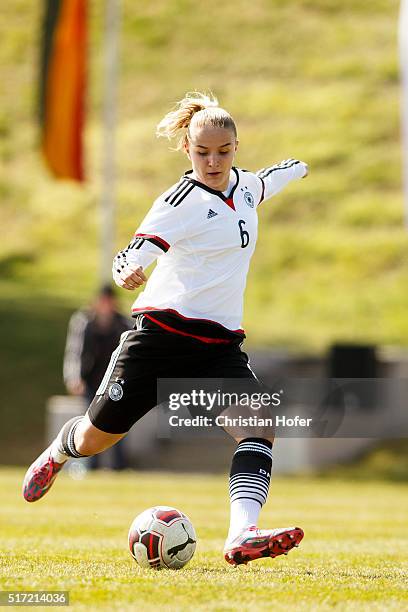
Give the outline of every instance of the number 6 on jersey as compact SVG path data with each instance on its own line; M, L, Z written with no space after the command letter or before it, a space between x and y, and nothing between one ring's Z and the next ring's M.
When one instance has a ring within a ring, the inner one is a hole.
M241 248L245 248L248 246L249 242L249 235L248 231L244 230L243 227L244 226L246 222L242 219L241 218L238 222L239 230L240 228L241 244Z

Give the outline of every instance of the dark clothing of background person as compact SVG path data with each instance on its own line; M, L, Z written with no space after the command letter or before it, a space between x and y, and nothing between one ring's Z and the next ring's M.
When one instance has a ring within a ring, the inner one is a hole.
M128 319L115 311L110 326L106 328L101 327L95 317L90 317L84 329L83 345L81 357L81 377L92 394L95 395L109 363L111 355L117 346L122 333L130 329L132 324Z
M114 292L109 288L103 288L97 297L92 308L77 310L71 317L68 328L63 367L64 381L69 392L74 395L82 396L89 405L92 401L106 370L113 352L118 345L122 333L132 328L133 324L131 320L125 317L115 310ZM113 447L113 469L123 469L127 465L123 441ZM91 468L98 468L98 454L89 459Z

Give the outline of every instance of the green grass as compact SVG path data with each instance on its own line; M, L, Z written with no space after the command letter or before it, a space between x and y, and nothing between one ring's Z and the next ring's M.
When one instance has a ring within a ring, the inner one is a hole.
M336 479L324 480L309 478L274 478L269 501L262 514L261 526L286 526L295 522L303 527L306 535L299 549L275 560L262 560L234 570L225 563L221 554L228 522L227 477L156 473L124 473L117 476L103 471L74 482L63 472L46 499L28 506L20 497L21 469L1 469L0 474L2 497L0 529L1 549L1 588L6 590L41 589L70 590L72 610L136 610L180 612L196 609L205 611L252 610L402 610L408 607L408 568L407 539L408 493L406 487L379 481L367 483ZM127 551L127 529L135 515L155 503L178 506L189 515L195 526L198 537L197 551L192 561L180 572L163 571L156 573L138 568Z

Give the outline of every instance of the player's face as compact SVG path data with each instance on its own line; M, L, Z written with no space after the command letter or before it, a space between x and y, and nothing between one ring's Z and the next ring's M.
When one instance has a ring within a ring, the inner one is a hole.
M230 172L235 154L238 144L234 133L231 129L208 126L201 127L191 127L186 152L192 164L194 178L209 187L219 191L223 191L227 189L229 181Z

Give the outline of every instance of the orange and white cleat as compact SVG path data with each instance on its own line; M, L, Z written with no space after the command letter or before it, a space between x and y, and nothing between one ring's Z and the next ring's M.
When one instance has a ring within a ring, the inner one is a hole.
M268 530L261 530L254 525L249 527L235 538L232 542L228 543L224 551L224 557L227 562L234 566L247 563L254 560L267 557L274 558L280 555L287 554L292 548L297 547L303 538L304 534L303 530L297 527L293 527Z

